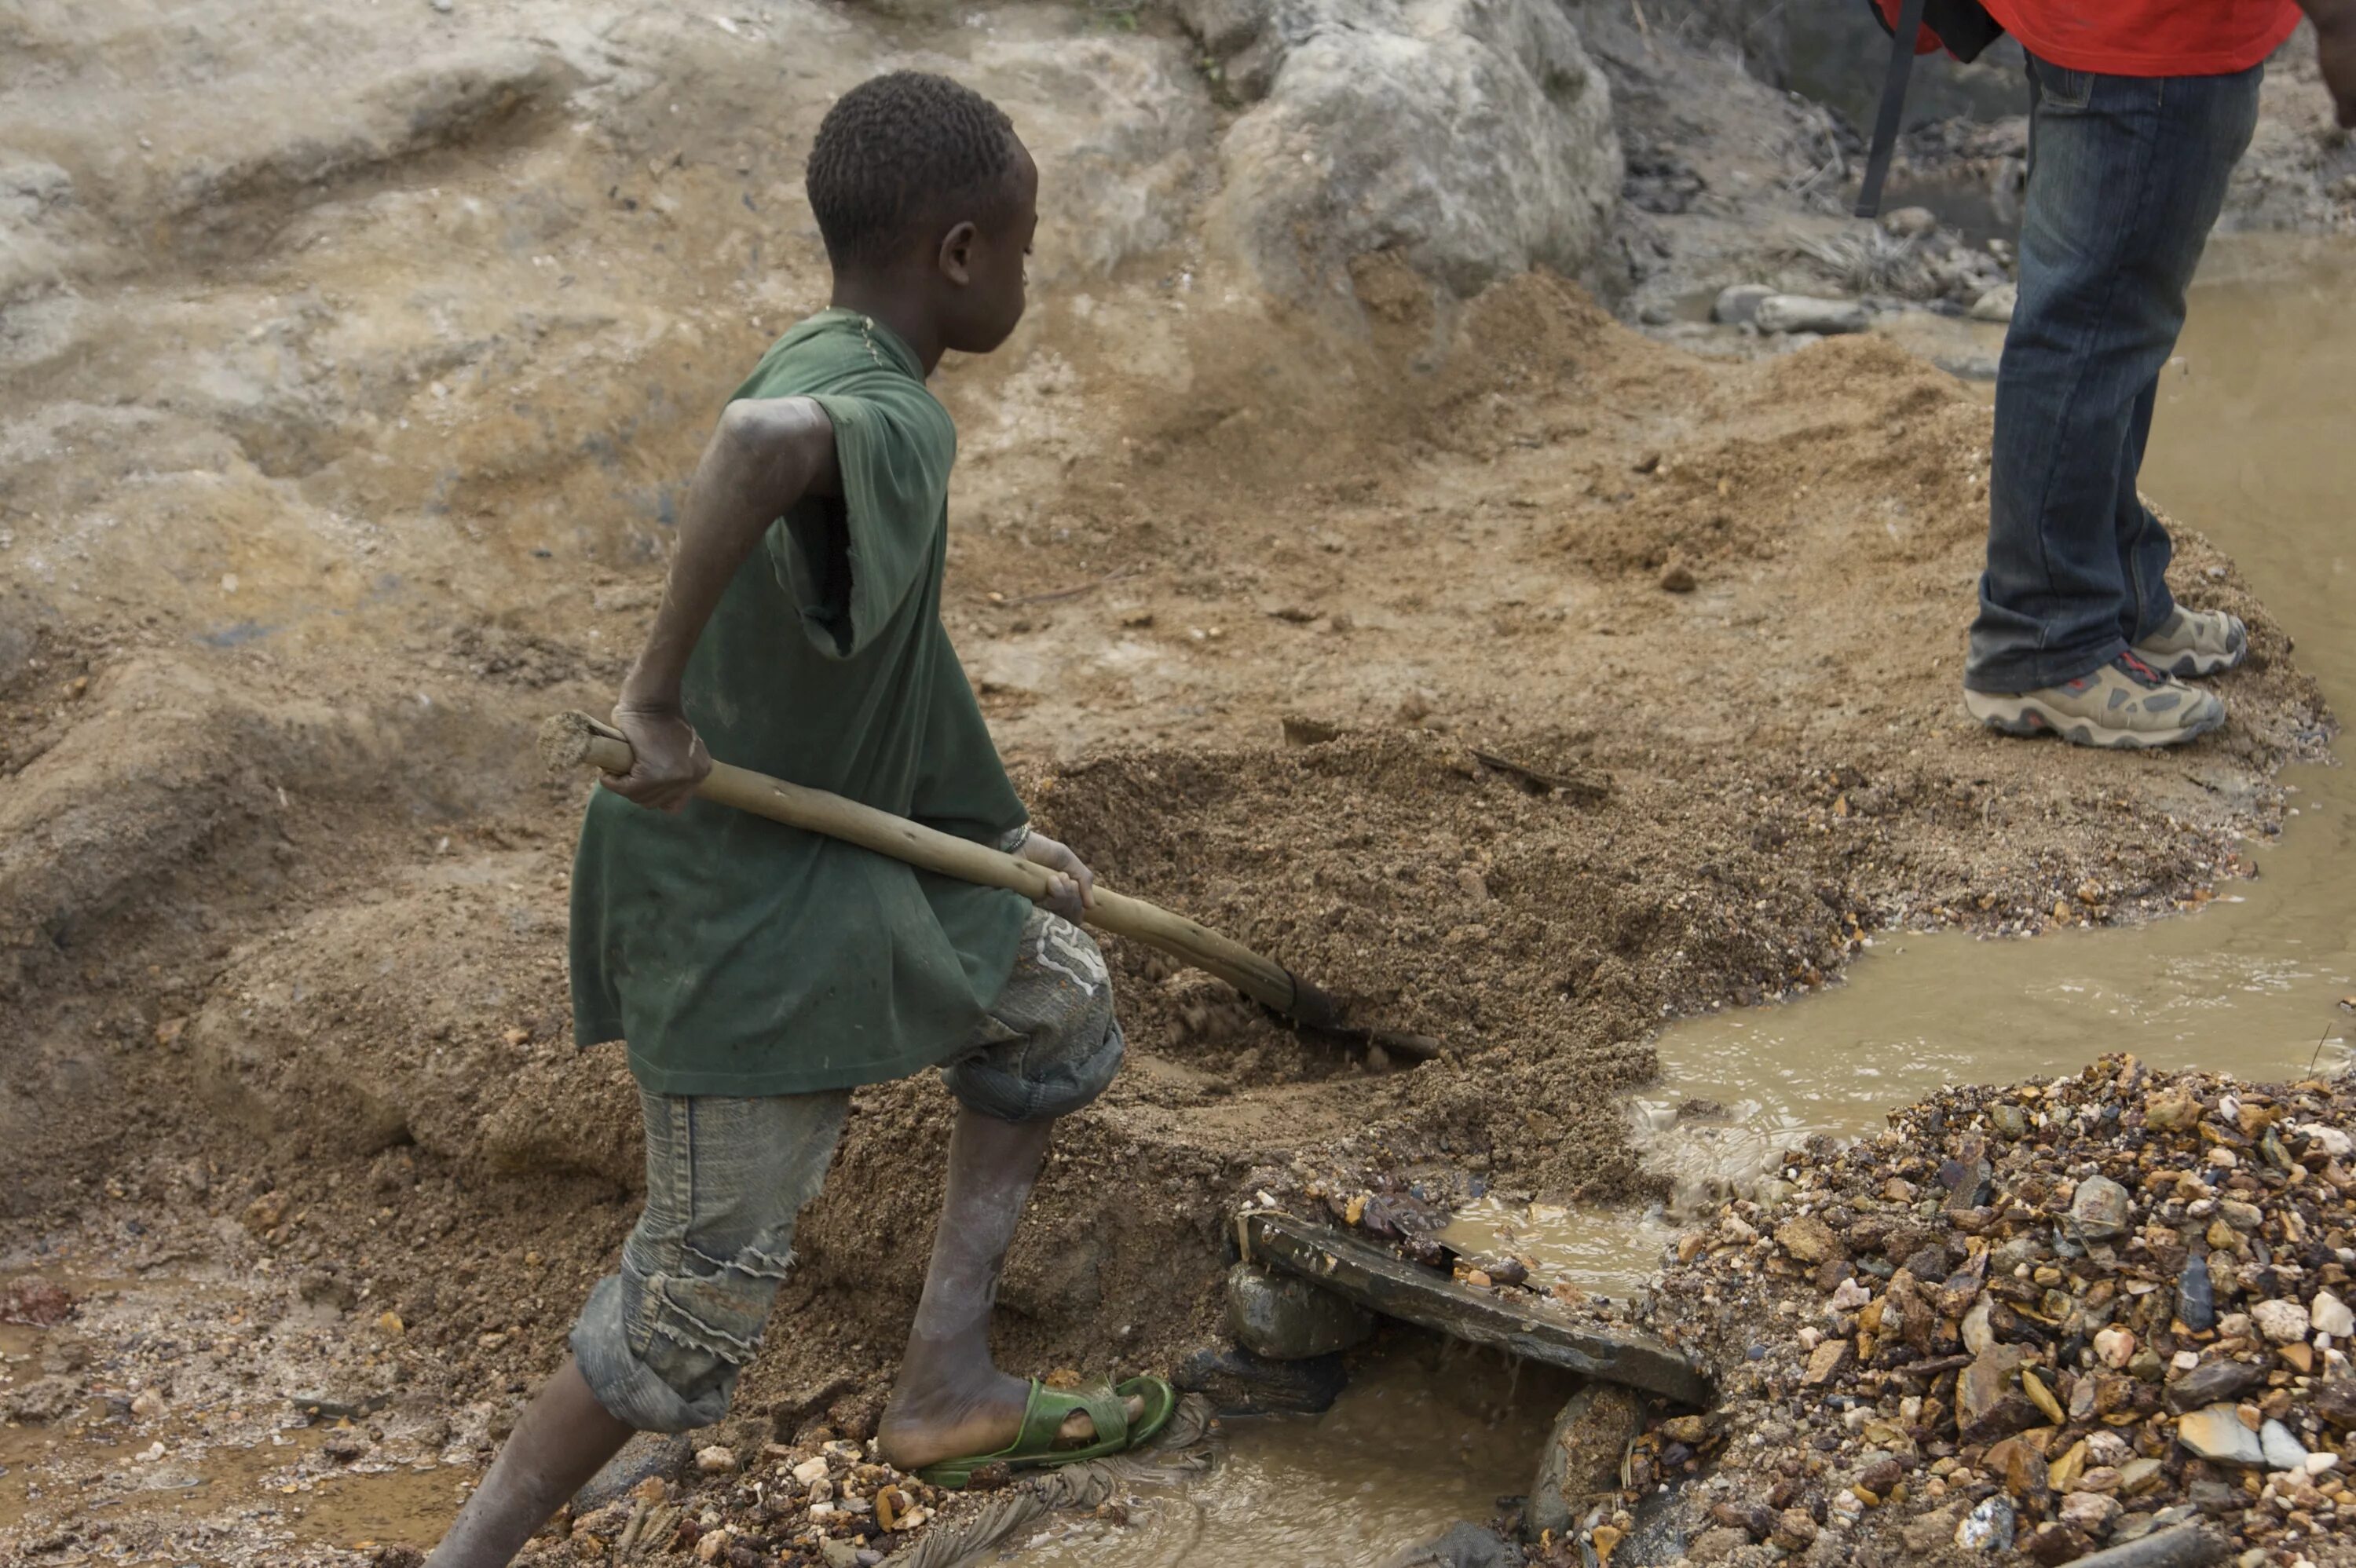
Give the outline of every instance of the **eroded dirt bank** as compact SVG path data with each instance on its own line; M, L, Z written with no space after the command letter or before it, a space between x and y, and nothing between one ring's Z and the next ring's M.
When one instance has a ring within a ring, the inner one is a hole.
M2225 684L2235 725L2183 754L2112 757L1995 742L1962 720L1954 685L1985 511L1987 413L1953 380L1876 339L1728 365L1644 339L1551 275L1516 278L1462 305L1383 251L1308 295L1279 293L1240 242L1216 147L1233 120L1176 28L1046 5L957 17L787 5L718 19L515 6L337 24L267 8L200 29L203 63L154 96L193 37L163 23L28 14L0 103L14 222L0 336L0 1275L39 1267L84 1301L65 1322L7 1335L0 1545L46 1562L117 1548L235 1562L332 1560L359 1535L307 1535L291 1503L182 1501L158 1477L210 1445L267 1445L297 1400L353 1412L358 1434L301 1457L313 1471L446 1460L420 1520L487 1449L632 1217L638 1148L618 1051L573 1051L561 969L565 874L582 784L541 774L528 740L546 710L603 705L655 599L671 507L719 396L824 284L796 171L830 91L903 60L957 70L1004 100L1050 171L1034 315L1007 352L942 377L963 441L948 616L1038 814L1118 885L1192 912L1450 1047L1444 1061L1388 1072L1278 1031L1202 980L1119 952L1132 1067L1062 1141L1006 1282L1010 1364L1161 1363L1210 1334L1226 1205L1257 1170L1302 1155L1452 1165L1527 1195L1609 1199L1645 1189L1612 1095L1652 1074L1649 1031L1668 1013L1822 983L1864 931L1899 922L2016 930L2155 914L2236 869L2233 837L2274 819L2273 770L2320 747L2327 717L2228 562L2191 539L2182 573L2251 622L2259 656ZM920 1082L866 1093L730 1442L871 1424L929 1238L948 1101ZM1548 790L1483 756L1601 789ZM186 1296L103 1282L191 1280Z

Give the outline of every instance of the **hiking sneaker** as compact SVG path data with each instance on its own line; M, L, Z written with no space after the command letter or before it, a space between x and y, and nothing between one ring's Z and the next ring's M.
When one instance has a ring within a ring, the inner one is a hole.
M1965 690L1965 707L1972 716L1992 728L2015 735L2058 734L2073 744L2127 749L2176 745L2214 730L2223 723L2227 713L2221 699L2158 672L2131 652L2084 677L2056 687L2014 695Z
M2247 653L2247 629L2238 618L2224 612L2191 612L2178 606L2166 624L2132 649L2135 655L2158 671L2179 678L2211 677L2241 665Z

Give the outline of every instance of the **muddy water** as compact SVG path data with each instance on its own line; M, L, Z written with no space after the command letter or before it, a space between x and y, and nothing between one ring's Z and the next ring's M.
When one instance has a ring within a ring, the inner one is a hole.
M2297 809L2277 843L2255 848L2256 879L2227 885L2200 912L2131 931L2071 931L2027 940L1985 942L1954 933L1886 935L1839 986L1799 1002L1697 1019L1663 1037L1664 1084L1630 1106L1639 1141L1690 1197L1755 1178L1777 1151L1817 1131L1847 1137L1879 1127L1887 1111L1944 1082L1997 1082L2072 1072L2103 1051L2127 1049L2160 1065L2199 1064L2259 1079L2346 1064L2352 1016L2338 1001L2356 993L2356 769L2298 769ZM2251 237L2214 245L2158 419L2145 477L2149 493L2232 553L2338 711L2356 711L2356 621L2344 608L2356 585L2356 550L2344 524L2356 486L2356 442L2350 442L2348 367L2356 364L2356 259L2348 247ZM1324 1563L1368 1568L1459 1519L1483 1519L1494 1494L1522 1491L1546 1420L1542 1411L1472 1434L1432 1418L1446 1392L1430 1366L1376 1365L1325 1419L1238 1427L1209 1478L1151 1500L1139 1531L1068 1538L1018 1554L1024 1565L1083 1561L1092 1565ZM1548 1276L1615 1296L1639 1289L1678 1227L1674 1213L1601 1215L1488 1199L1463 1212L1449 1236L1470 1249L1508 1246Z
M1225 1423L1209 1474L1182 1487L1147 1488L1130 1503L1130 1526L1112 1531L1090 1520L1055 1527L1015 1555L1026 1568L1067 1564L1131 1568L1188 1568L1228 1563L1263 1568L1368 1568L1456 1520L1485 1520L1496 1511L1499 1495L1524 1492L1554 1415L1571 1386L1550 1368L1519 1368L1496 1353L1419 1339L1362 1371L1331 1412L1317 1419Z

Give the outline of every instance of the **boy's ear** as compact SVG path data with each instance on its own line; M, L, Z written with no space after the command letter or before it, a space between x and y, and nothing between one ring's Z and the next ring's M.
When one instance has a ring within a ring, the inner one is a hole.
M976 223L967 219L957 224L944 236L939 249L937 261L940 271L953 283L963 285L970 282L972 251L978 234Z

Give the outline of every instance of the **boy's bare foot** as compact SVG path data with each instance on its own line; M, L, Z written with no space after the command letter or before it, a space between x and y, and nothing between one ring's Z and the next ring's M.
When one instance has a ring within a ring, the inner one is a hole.
M879 1442L884 1460L905 1471L913 1471L945 1460L995 1453L1012 1445L1020 1435L1029 1395L1029 1381L992 1371L982 1385L970 1389L932 1389L917 1395L896 1390L878 1428ZM1059 1444L1081 1447L1098 1439L1094 1424L1085 1412L1076 1412L1066 1419L1058 1434ZM1142 1420L1145 1401L1132 1395L1123 1402L1130 1422Z

